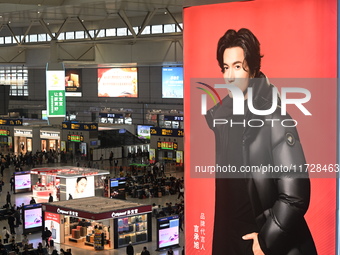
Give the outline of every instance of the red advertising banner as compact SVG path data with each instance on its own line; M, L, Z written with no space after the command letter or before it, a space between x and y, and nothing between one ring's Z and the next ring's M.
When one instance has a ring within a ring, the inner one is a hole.
M336 175L340 170L336 163L337 75L337 2L320 0L306 1L275 1L260 0L190 7L184 8L184 108L186 119L185 161L186 213L185 218L186 254L220 255L247 254L285 254L324 255L335 254L336 194Z

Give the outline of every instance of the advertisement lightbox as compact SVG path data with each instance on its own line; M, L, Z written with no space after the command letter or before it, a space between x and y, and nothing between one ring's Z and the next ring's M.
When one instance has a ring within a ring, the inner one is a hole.
M153 126L143 125L137 125L137 137L140 139L146 139L150 140L150 127L151 127Z
M138 97L137 68L110 68L112 69L104 68L99 68L98 71L98 97Z
M162 98L183 98L183 67L163 67L162 70Z
M110 192L109 196L110 198L114 198L126 200L126 178L124 177L120 177L122 178L111 178L109 181L110 188Z
M68 97L81 97L82 95L82 86L81 73L81 69L66 69L65 72L65 95Z
M53 213L49 212L44 212L44 226L48 228L52 233L52 238L56 243L60 243L60 215L58 214Z
M74 199L88 197L94 196L95 195L94 176L79 176L81 177L67 178L66 181L66 194L68 198L70 193Z
M42 231L43 224L42 215L42 205L40 204L35 204L31 205L25 205L23 208L23 229L24 233L34 232L38 231Z
M180 231L179 226L179 216L177 215L173 215L167 217L157 218L157 250L162 249L174 246L179 245L179 235Z
M217 255L241 254L238 249L250 250L261 249L264 254L290 254L298 250L302 254L335 254L336 238L336 177L339 167L336 163L337 147L337 35L337 1L291 1L272 1L258 0L216 4L206 1L206 5L184 8L184 73L185 89L184 108L186 137L185 142L185 194L186 208L191 208L185 212L186 254ZM197 35L203 35L197 41ZM327 63L326 67L319 63Z
M47 96L46 94L47 102L47 116L50 117L65 117L66 111L65 88L65 71L61 70L47 70L46 73L46 90Z
M31 176L30 171L25 171L23 172L15 172L14 175L14 184L15 190L14 188L14 193L21 193L28 192L32 191L31 184Z

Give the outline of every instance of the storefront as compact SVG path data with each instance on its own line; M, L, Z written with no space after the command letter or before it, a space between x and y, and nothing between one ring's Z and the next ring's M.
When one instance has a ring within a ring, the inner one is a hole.
M52 129L41 129L40 132L41 146L41 150L43 151L47 151L51 150L58 151L60 150L60 130Z
M43 204L44 218L44 226L49 228L52 233L52 237L56 243L61 243L80 248L97 250L119 248L127 246L129 243L136 244L148 242L152 241L152 209L151 205L145 205L124 200L106 198L102 197L90 197L77 199Z
M104 192L104 181L109 173L108 171L95 169L69 166L65 166L59 167L36 168L31 170L32 182L33 197L47 199L51 193L55 200L66 200L72 197L73 199L80 198L89 197L97 195L102 195Z
M33 129L31 128L15 128L14 131L14 151L16 154L20 154L20 153L24 154L27 152L32 152L33 148Z

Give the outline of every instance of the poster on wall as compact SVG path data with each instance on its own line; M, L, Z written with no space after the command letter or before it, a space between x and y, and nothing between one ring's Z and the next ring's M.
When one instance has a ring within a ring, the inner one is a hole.
M110 68L112 69L104 68L98 68L98 97L138 97L137 71L137 68Z
M183 98L183 67L163 67L162 70L162 98Z
M66 180L66 194L68 198L70 193L74 200L75 199L79 198L90 197L95 195L94 176L78 176L80 177L68 178Z
M81 69L66 69L65 72L65 95L69 97L81 97L82 95L82 88L81 73Z
M52 238L56 243L60 243L60 215L58 214L47 212L45 212L44 215L44 224L52 233Z
M335 254L336 232L336 174L339 170L336 160L337 59L336 16L337 1L316 0L305 8L309 1L271 1L260 0L232 3L209 4L184 8L184 65L185 95L184 99L185 124L187 136L185 143L185 197L187 210L185 219L186 235L186 254L216 255L251 254L257 249L266 254L291 254L298 250L302 254ZM206 35L197 40L197 34ZM319 65L327 62L327 66Z
M46 94L47 102L47 116L50 117L65 117L66 111L65 88L65 82L64 84L65 76L65 71L61 70L47 70L46 73L46 90L47 96Z

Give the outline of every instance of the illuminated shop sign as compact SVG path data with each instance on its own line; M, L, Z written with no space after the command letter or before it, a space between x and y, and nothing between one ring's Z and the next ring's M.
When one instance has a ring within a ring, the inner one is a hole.
M130 209L125 211L119 212L112 212L111 217L113 218L125 216L129 216L133 215L138 214L138 209Z
M0 136L9 136L10 135L10 131L8 130L0 129Z
M176 142L170 142L162 141L158 141L157 144L157 148L160 149L175 150L177 150L178 146Z
M40 131L40 138L45 138L49 139L51 138L56 139L60 139L60 133L58 132L41 131Z
M78 212L75 211L65 210L58 208L57 211L58 214L61 214L71 216L78 217Z
M68 141L73 142L82 142L84 141L84 137L81 135L68 135L68 137L67 135Z
M14 132L14 136L19 136L28 137L32 137L32 130L25 130L15 129Z
M184 136L184 132L183 129L173 129L165 128L154 127L150 128L150 133L151 135L162 136L178 137L182 137Z

